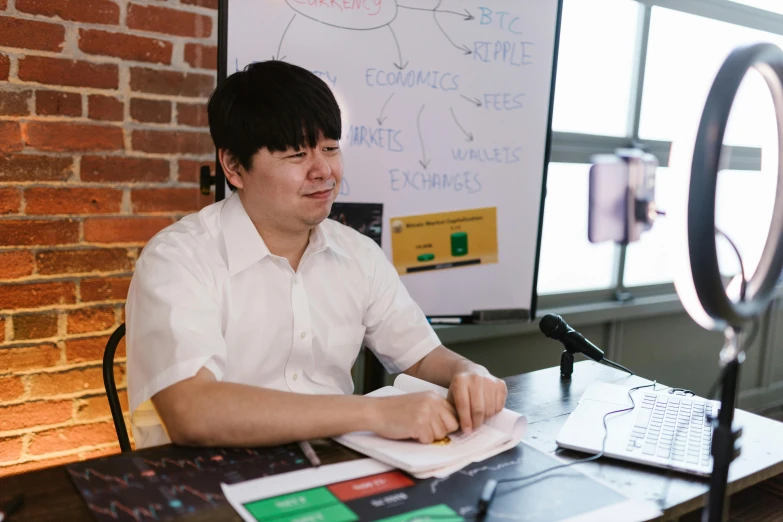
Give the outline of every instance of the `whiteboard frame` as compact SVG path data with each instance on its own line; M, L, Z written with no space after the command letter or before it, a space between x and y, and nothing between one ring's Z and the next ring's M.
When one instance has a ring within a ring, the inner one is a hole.
M554 99L559 52L560 34L562 20L563 0L550 0L557 3L556 25L554 39L552 71L550 85L549 102L541 188L533 279L531 291L531 300L529 310L521 310L527 313L527 321L533 321L536 317L536 312L538 300L538 292L537 288L541 247L546 190L553 135L552 126ZM218 0L218 47L217 86L227 78L228 32L229 0ZM216 151L215 172L216 187L215 194L215 202L223 200L230 191ZM472 316L459 316L460 324L468 324L476 322L484 322L478 313L474 312ZM428 318L436 319L442 316L428 316Z

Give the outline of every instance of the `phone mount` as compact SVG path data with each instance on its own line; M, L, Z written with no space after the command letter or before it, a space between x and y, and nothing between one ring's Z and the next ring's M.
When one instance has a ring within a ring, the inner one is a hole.
M770 302L783 266L783 51L773 44L756 44L735 49L726 59L719 71L710 90L698 129L691 163L687 210L687 254L681 262L688 267L680 280L675 282L678 294L689 315L705 329L723 331L726 339L719 358L720 367L721 405L712 445L713 464L707 506L702 518L706 522L718 522L724 519L728 475L730 464L740 453L736 443L742 432L732 428L741 365L745 357L742 345L743 326L762 315ZM720 273L716 246L715 203L722 144L731 109L742 80L751 68L759 72L766 81L774 103L778 129L778 167L777 188L773 213L766 243L753 276L747 281L743 280L744 290L738 298L729 296Z
M591 157L591 166L589 178L588 237L591 243L610 241L624 245L640 240L642 233L651 229L658 215L664 214L657 209L655 202L655 175L659 162L655 156L639 147L617 149L614 154L598 154Z

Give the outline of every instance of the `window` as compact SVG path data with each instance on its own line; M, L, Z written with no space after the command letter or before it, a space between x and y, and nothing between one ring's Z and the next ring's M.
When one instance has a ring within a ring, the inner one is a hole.
M700 118L707 96L719 69L730 52L739 46L760 42L768 42L783 45L783 37L693 15L654 7L652 12L639 134L642 139L669 141L677 138L684 121L691 125ZM771 97L761 75L752 70L745 79L735 102L729 129L724 140L726 144L759 147L771 127L774 131L774 117L760 118L771 106Z
M639 4L630 0L565 0L563 9L553 117L553 129L557 131L616 136L626 135L630 95L632 91L632 79Z
M782 42L778 36L688 14L653 7L640 132L642 139L673 140L677 146L691 147L707 95L717 72L728 54L737 46L760 41ZM772 211L777 172L777 132L772 99L765 82L759 73L751 70L741 85L730 116L723 144L762 147L763 172L724 170L719 174L716 204L716 223L737 245L748 270L755 268L764 245ZM624 284L628 286L652 284L672 281L673 269L670 257L676 225L664 217L638 242L628 246ZM678 170L658 169L656 199L662 211L671 210L673 205L685 206L684 195L687 187L677 181ZM717 244L721 271L728 276L739 272L736 254L727 242L719 237ZM700 34L700 39L691 38L691 34Z
M551 163L549 167L541 249L539 262L538 293L543 294L604 288L612 287L615 248L613 244L607 243L595 245L588 242L587 236L588 197L588 177L590 165L580 164Z

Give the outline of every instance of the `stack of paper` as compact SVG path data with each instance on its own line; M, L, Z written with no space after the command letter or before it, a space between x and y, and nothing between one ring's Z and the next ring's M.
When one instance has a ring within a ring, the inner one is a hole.
M403 470L418 478L445 477L471 463L481 461L516 446L521 440L527 430L527 420L520 415L505 408L467 436L459 431L448 435L448 443L424 444L409 440L390 440L370 432L355 432L338 437L334 440L354 450ZM402 374L395 379L394 386L388 386L372 392L367 396L380 397L427 391L433 391L446 398L449 390L428 382Z

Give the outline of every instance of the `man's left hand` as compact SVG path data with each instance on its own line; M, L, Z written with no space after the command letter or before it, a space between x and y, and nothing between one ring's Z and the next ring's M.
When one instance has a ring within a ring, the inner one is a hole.
M453 403L458 414L460 426L463 432L468 434L482 425L484 421L499 412L504 408L507 395L507 388L505 382L491 375L484 368L457 373L452 380L449 390L449 400Z

